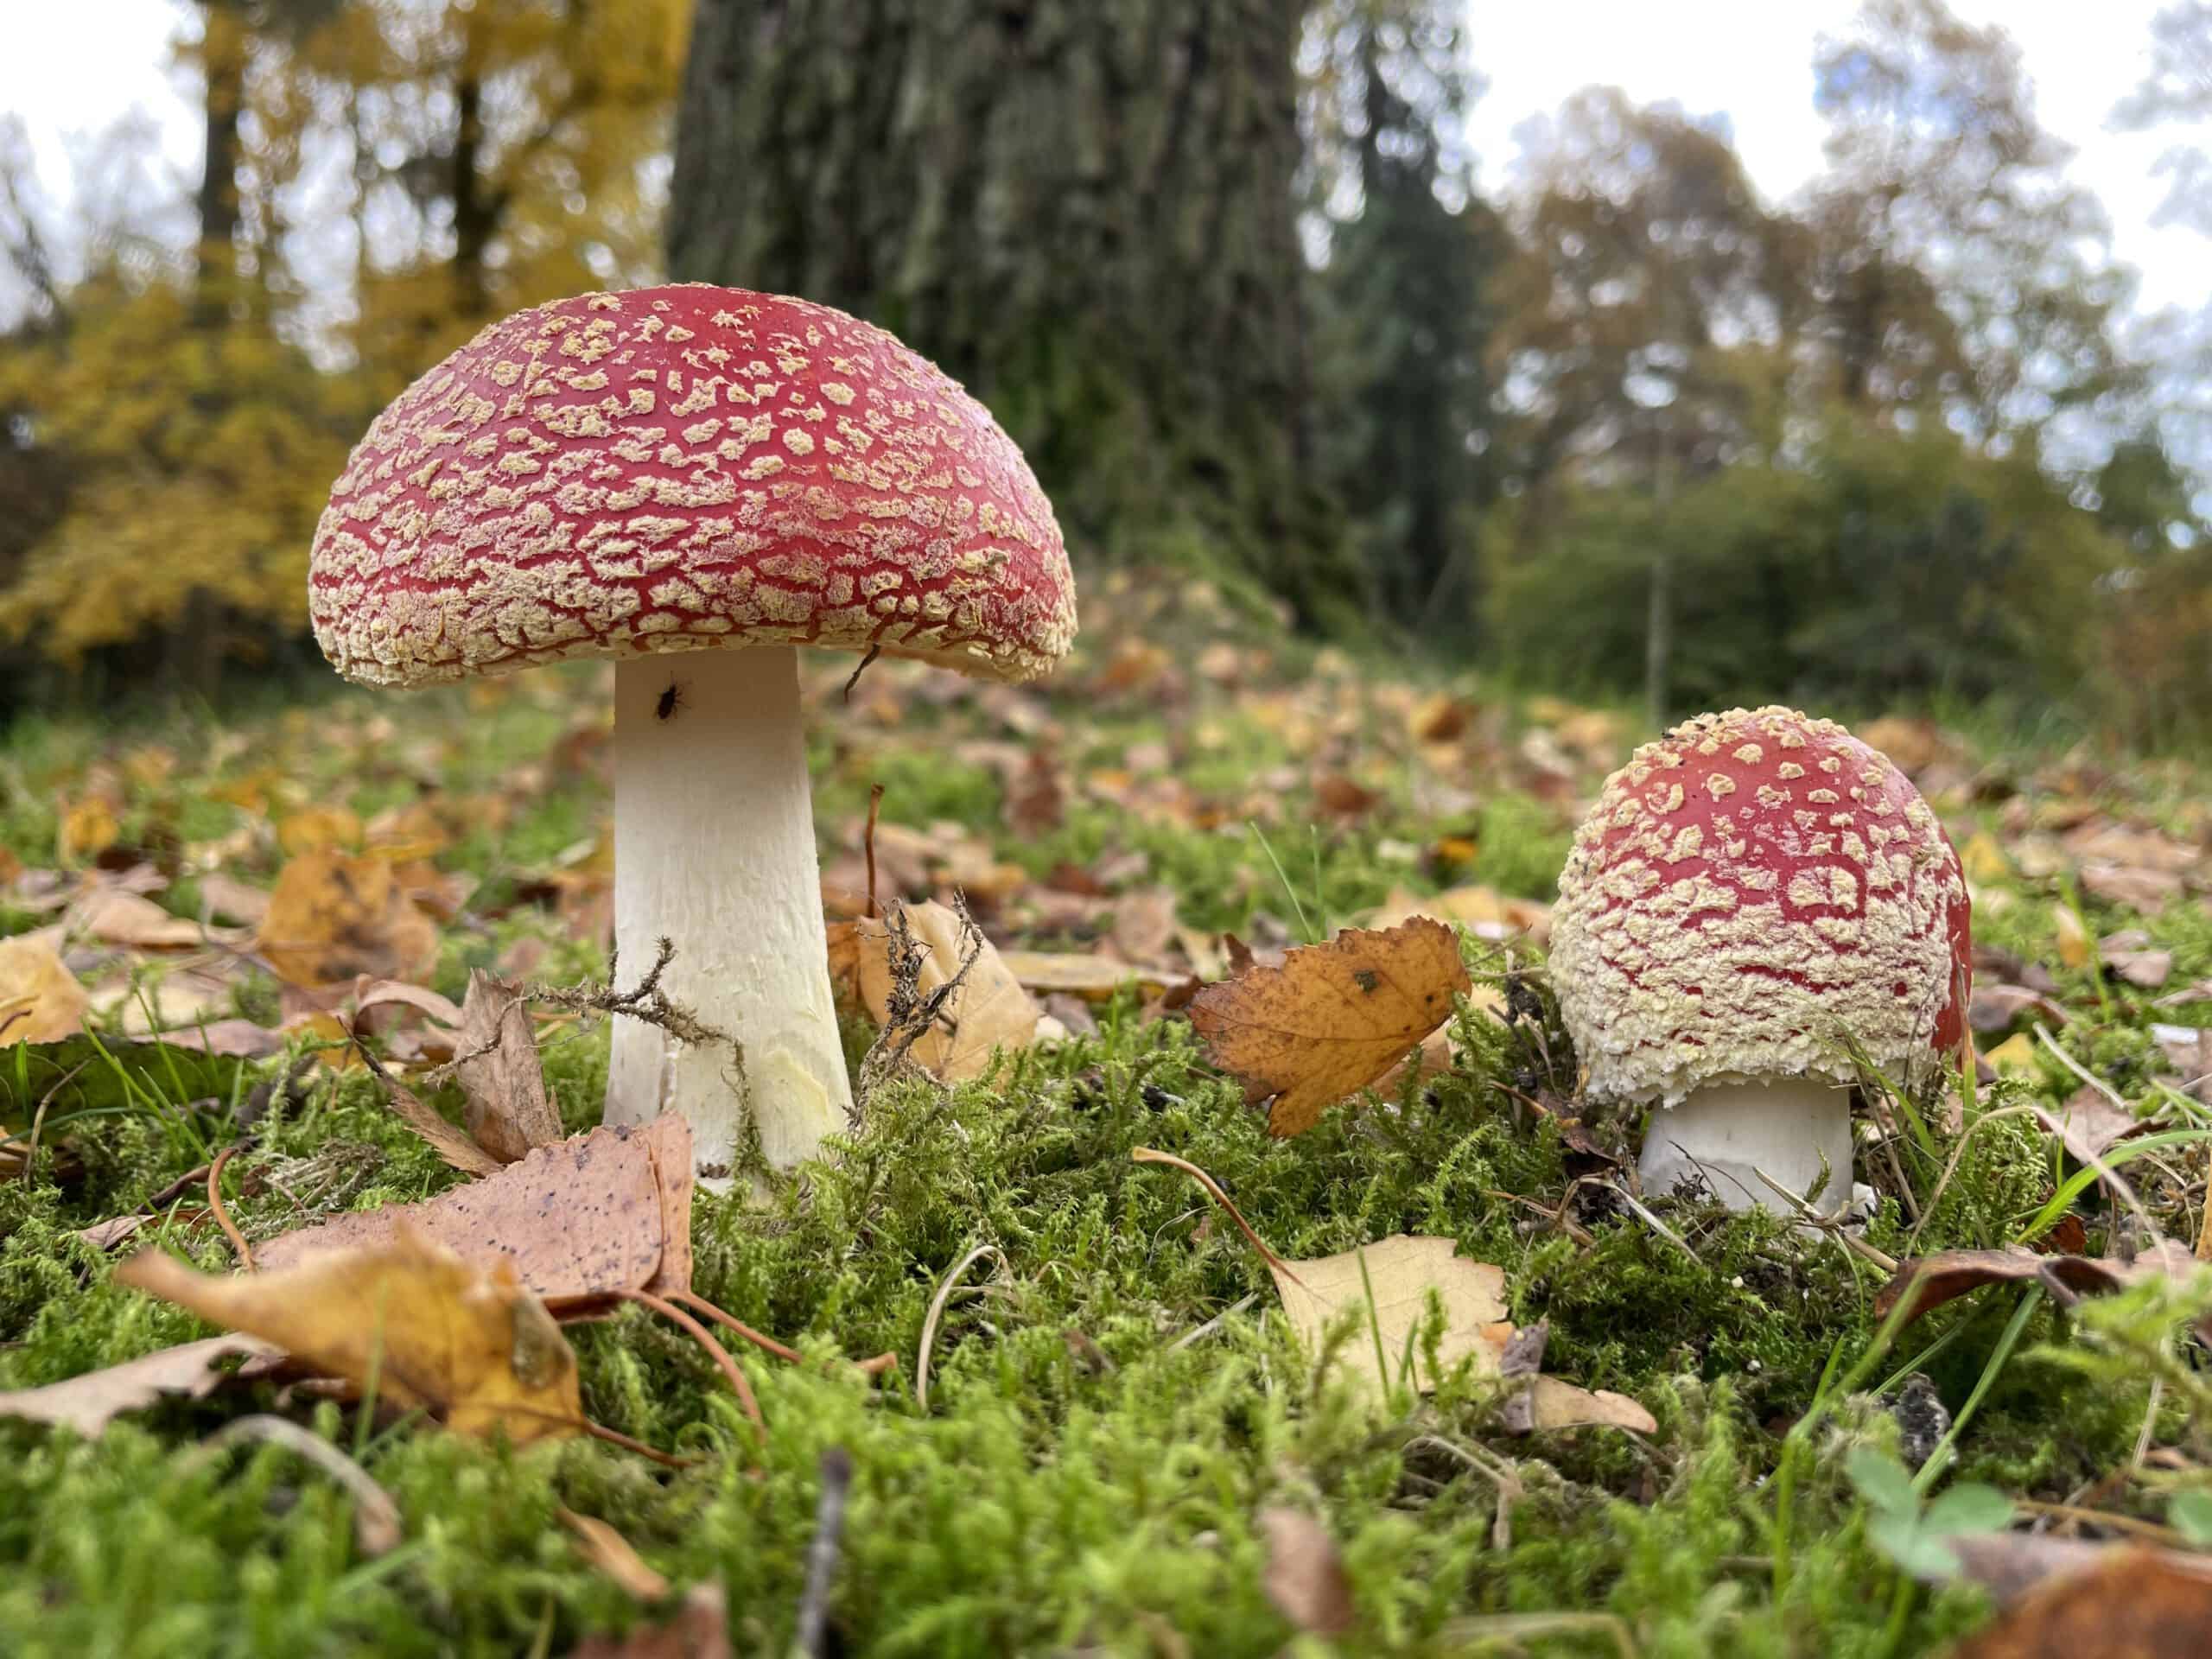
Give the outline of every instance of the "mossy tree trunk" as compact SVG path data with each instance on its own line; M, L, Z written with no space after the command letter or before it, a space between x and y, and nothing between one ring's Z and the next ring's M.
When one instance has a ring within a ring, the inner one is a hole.
M803 294L887 326L981 395L1029 454L1077 545L1126 558L1154 558L1201 547L1259 577L1309 615L1350 590L1339 521L1312 476L1305 300L1293 180L1300 159L1296 51L1306 0L701 0L679 114L670 228L671 270L678 277Z

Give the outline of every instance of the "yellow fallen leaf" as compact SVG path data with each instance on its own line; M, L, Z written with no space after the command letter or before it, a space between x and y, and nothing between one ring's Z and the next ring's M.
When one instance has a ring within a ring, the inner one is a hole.
M1382 1395L1408 1363L1419 1391L1430 1392L1442 1378L1418 1343L1408 1345L1412 1332L1426 1316L1427 1292L1435 1290L1442 1302L1446 1323L1436 1356L1444 1374L1472 1354L1484 1370L1495 1370L1504 1342L1510 1336L1503 1268L1459 1256L1451 1237L1398 1235L1322 1259L1269 1263L1288 1319L1309 1348L1318 1351L1328 1325L1348 1308L1362 1310L1362 1327L1338 1351L1348 1371Z
M235 1277L204 1275L158 1250L143 1252L118 1266L115 1280L177 1304L216 1324L272 1342L334 1376L365 1388L372 1373L381 1397L437 1414L456 1432L482 1435L502 1430L517 1444L575 1433L582 1421L575 1357L552 1317L537 1299L520 1287L512 1261L479 1268L405 1227L381 1246L317 1255L291 1268Z
M116 842L121 831L115 813L106 801L95 796L69 806L63 811L57 836L57 857L63 865L69 866L88 861Z
M944 1081L957 1082L980 1075L988 1067L995 1048L1021 1049L1035 1041L1039 1010L989 943L979 936L975 943L981 952L954 999L941 1011L936 1023L909 1051L909 1058ZM957 970L964 951L960 916L945 906L931 902L905 906L905 915L916 939L928 949L918 984L924 995L945 983ZM851 948L857 955L853 968L863 1006L880 1025L888 1020L892 982L888 957L889 929L883 920L863 918L851 925Z
M1978 884L1987 885L2007 879L2012 874L2011 861L1995 838L1986 831L1980 831L1968 837L1958 849L1961 863L1967 879Z
M77 1033L89 1004L88 995L48 941L37 936L28 935L0 940L0 1045L57 1042Z
M1292 1135L1310 1129L1325 1109L1384 1077L1452 1013L1453 997L1471 988L1453 930L1432 918L1417 917L1387 931L1346 930L1325 944L1291 950L1280 968L1256 967L1203 988L1191 1002L1190 1017L1216 1064L1243 1079L1249 1102L1274 1099L1268 1126L1273 1135Z
M1981 1052L1979 1057L1999 1074L2028 1073L2037 1070L2037 1045L2028 1033L2018 1033L1992 1048Z
M2077 912L2070 905L2060 904L2054 912L2057 951L2063 963L2069 968L2079 969L2088 966L2094 954L2094 945Z
M279 846L289 858L318 850L355 848L360 844L364 832L359 816L343 806L315 805L287 816L276 827Z
M999 952L1000 959L1021 986L1033 992L1068 994L1091 1002L1103 1002L1133 985L1146 997L1157 995L1176 980L1175 976L1096 954L1009 950Z
M438 947L437 927L405 895L387 861L325 849L306 853L284 866L257 934L261 951L283 979L306 987L337 983L365 973L377 978L421 980L435 967Z

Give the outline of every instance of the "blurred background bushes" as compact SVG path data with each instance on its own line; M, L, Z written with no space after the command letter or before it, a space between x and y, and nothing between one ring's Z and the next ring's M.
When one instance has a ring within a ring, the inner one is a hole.
M1813 62L1812 97L1828 129L1827 171L1786 203L1762 199L1736 157L1726 122L1591 87L1541 124L1516 175L1483 188L1460 134L1482 83L1451 0L178 0L175 71L198 97L207 167L196 187L156 177L143 131L118 129L65 197L41 191L20 124L0 141L0 705L110 696L160 673L200 692L314 663L302 626L305 554L329 480L382 403L485 322L533 301L676 276L807 294L885 322L976 389L1036 461L1082 564L1168 565L1281 606L1303 626L1669 711L1770 697L1851 707L1940 702L2101 722L2137 743L2201 741L2212 717L2211 321L2179 314L2129 320L2129 273L2101 256L2102 208L2069 180L2009 41L1925 0L1877 0ZM2117 118L2150 126L2212 114L2187 65L2212 56L2212 8L2179 6L2159 24L2152 77ZM2175 167L2184 216L2209 168Z

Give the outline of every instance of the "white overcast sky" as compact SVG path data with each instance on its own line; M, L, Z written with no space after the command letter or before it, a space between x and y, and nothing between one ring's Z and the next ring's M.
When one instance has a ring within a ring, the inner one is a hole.
M1693 114L1726 113L1750 173L1770 198L1784 197L1819 171L1821 125L1812 109L1810 63L1816 35L1844 28L1856 10L1856 0L1692 0L1669 6L1643 0L1478 0L1470 9L1472 58L1488 83L1469 131L1486 191L1511 181L1516 128L1590 83L1618 85L1639 102L1674 99ZM1953 10L1971 23L2002 21L2021 46L2045 127L2078 148L2074 175L2103 199L2114 226L2113 255L2141 271L2143 306L2203 304L2208 248L2202 238L2150 223L2162 190L2151 168L2167 136L2112 134L2104 124L2113 105L2136 84L2145 63L2149 22L2162 0L1953 0ZM0 53L0 111L22 115L31 130L49 192L66 195L72 175L70 146L136 108L151 118L168 165L184 181L198 175L198 133L187 86L169 64L168 45L182 10L179 0L83 0L53 5L10 0L5 53Z

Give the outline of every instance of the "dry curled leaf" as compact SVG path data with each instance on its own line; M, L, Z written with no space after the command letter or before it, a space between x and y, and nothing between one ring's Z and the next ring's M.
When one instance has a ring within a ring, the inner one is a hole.
M89 1004L88 995L44 937L27 935L0 940L0 1046L22 1042L38 1044L60 1041L78 1033Z
M376 856L357 856L326 847L302 854L284 866L259 929L259 950L282 978L296 986L317 986L350 981L359 976L406 980L423 979L435 964L439 938L435 924L407 897L389 862Z
M332 1255L389 1249L407 1229L476 1267L510 1266L522 1287L563 1317L601 1310L622 1290L642 1289L661 1295L690 1287L691 1141L686 1121L671 1111L641 1129L604 1126L493 1169L482 1179L419 1204L356 1212L283 1235L257 1248L265 1271L305 1266Z
M1190 1016L1216 1064L1241 1077L1252 1103L1273 1098L1268 1131L1281 1137L1312 1128L1324 1109L1384 1077L1452 1013L1453 998L1472 988L1454 931L1430 918L1416 918L1386 931L1346 930L1323 944L1291 950L1279 969L1254 965L1201 991L1191 1002Z
M680 1609L664 1624L636 1625L622 1637L592 1635L569 1651L569 1659L729 1659L731 1649L728 1635L725 1596L719 1585L698 1585L688 1591Z
M1351 1584L1337 1545L1322 1522L1305 1511L1279 1505L1262 1509L1255 1519L1268 1550L1262 1585L1270 1602L1295 1629L1305 1634L1332 1636L1347 1633L1357 1621Z
M213 1322L271 1341L325 1372L365 1389L372 1374L381 1397L439 1414L454 1431L475 1435L502 1432L518 1444L572 1433L582 1423L575 1357L544 1305L519 1284L511 1262L484 1268L403 1226L381 1245L327 1253L290 1267L234 1278L202 1274L160 1251L143 1252L117 1267L115 1280L177 1304Z
M226 1334L172 1347L127 1362L41 1387L0 1393L0 1414L73 1429L86 1439L97 1438L117 1414L152 1406L164 1397L202 1398L222 1383L226 1374L212 1368L225 1357L271 1355L279 1351L251 1337Z
M945 906L931 902L904 906L906 924L927 954L921 963L916 991L925 998L956 976L969 948L979 952L960 988L908 1052L910 1059L944 1082L957 1082L976 1077L987 1069L995 1048L1022 1049L1035 1040L1039 1010L988 941L977 933L967 938L960 914ZM857 951L856 976L860 995L870 1016L881 1025L890 1020L893 988L889 925L881 920L865 918L852 924Z
M2068 1294L2108 1293L2141 1281L2163 1276L2186 1278L2197 1265L2188 1248L2176 1240L2161 1238L2131 1259L2037 1254L2017 1247L1997 1249L1956 1249L1900 1262L1891 1280L1877 1294L1874 1306L1877 1317L1884 1317L1909 1292L1913 1297L1910 1317L1916 1318L1949 1300L1992 1283L2044 1282Z
M645 1561L627 1539L607 1522L559 1507L556 1513L575 1537L579 1553L588 1562L636 1599L646 1602L658 1601L669 1594L669 1580Z
M502 1163L513 1163L535 1148L552 1145L563 1139L561 1123L548 1099L527 1006L518 985L478 969L473 969L461 1014L457 1076L467 1101L466 1123L472 1139Z
M2165 1552L2131 1547L2102 1552L2100 1560L2039 1586L1991 1625L1950 1649L1953 1659L2202 1659L2212 1626L2212 1579L2185 1558L2177 1561Z

